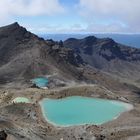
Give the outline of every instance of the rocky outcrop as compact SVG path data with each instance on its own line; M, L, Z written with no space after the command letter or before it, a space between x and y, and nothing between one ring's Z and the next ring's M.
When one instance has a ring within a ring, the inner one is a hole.
M83 65L84 63L84 62L80 56L80 55L77 54L73 49L64 47L63 44L63 42L62 41L58 42L54 42L53 40L47 40L46 43L51 46L49 52L51 54L55 57L57 54L60 58L58 59L63 60L71 64L76 66Z
M0 131L0 140L6 140L8 135L7 134L5 131Z

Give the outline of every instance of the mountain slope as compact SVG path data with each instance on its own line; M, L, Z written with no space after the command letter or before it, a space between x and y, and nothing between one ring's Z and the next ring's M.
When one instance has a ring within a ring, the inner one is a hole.
M79 39L71 38L65 41L64 44L65 47L71 48L75 50L87 64L105 72L107 72L116 76L118 76L122 78L130 79L131 80L133 79L134 81L139 79L138 75L140 75L140 49L130 47L120 44L117 43L113 40L109 38L107 38L99 39L93 36L90 36L83 39Z
M56 42L52 40L45 40L29 32L24 28L17 23L13 23L13 24L0 28L0 85L8 87L30 87L30 80L34 78L48 75L54 77L53 81L57 81L56 79L64 81L70 84L74 81L78 82L95 83L110 88L119 89L123 89L128 87L123 85L123 84L116 80L117 78L105 72L109 72L108 68L110 68L112 64L112 60L117 58L121 60L126 59L111 49L113 56L109 57L103 56L104 50L110 50L107 48L102 48L104 43L109 41L105 39L103 42L94 37L88 37L82 40L70 39L64 42L60 41L61 42ZM122 71L128 72L132 72L129 66L137 65L134 63L127 62L130 65L123 65L125 67L120 71L120 75L124 73ZM119 71L117 70L121 68L115 63L113 69ZM136 52L132 49L132 53ZM129 69L128 71L126 70L127 66ZM112 39L111 42L115 43ZM130 61L136 61L135 59ZM136 74L138 73L136 68ZM89 67L89 65L92 66L94 67ZM110 48L112 45L110 43ZM140 61L138 59L137 63ZM98 40L97 42L94 40ZM139 79L136 80L139 81Z
M45 41L44 39L40 38L33 34L29 32L24 28L22 27L17 23L13 23L13 24L3 27L0 28L0 83L3 84L15 81L28 81L33 78L40 76L52 74L57 73L58 75L62 75L62 77L77 79L80 73L78 69L79 65L83 65L82 59L71 50L73 49L62 48L64 47L60 44L55 42L50 42L54 45L51 45L49 41ZM66 75L64 74L67 73Z

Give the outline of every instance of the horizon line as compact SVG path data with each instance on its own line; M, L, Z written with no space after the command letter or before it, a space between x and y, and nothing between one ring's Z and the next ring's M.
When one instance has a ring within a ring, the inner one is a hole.
M75 33L77 32L71 33L61 33L55 32L57 33L54 32L50 33L36 33L34 34L45 35L51 34L50 35L56 34L61 35L87 35L100 34L110 34L123 35L140 35L140 33L116 33L108 32L104 32L100 33L102 32L88 33Z

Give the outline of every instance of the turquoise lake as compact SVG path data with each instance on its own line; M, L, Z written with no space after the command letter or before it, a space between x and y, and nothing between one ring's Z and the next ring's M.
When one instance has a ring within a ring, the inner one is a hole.
M46 87L48 84L48 79L46 78L36 78L32 80L32 83L36 84L36 86L41 87Z
M50 99L46 98L41 101L40 102L41 108L43 112L43 114L46 120L49 121L49 122L59 126L70 126L77 125L92 124L99 125L112 120L118 117L122 112L130 110L133 106L129 104L117 101L109 100L98 99L94 98L90 98L78 96L71 96L73 97L69 97L61 99Z

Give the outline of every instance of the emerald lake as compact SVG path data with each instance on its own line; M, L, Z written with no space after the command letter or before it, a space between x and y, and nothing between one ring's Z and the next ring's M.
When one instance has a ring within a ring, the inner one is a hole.
M30 100L28 98L22 97L18 97L14 99L13 102L16 103L30 103Z
M69 97L61 99L50 99L46 98L40 101L41 108L43 113L43 115L47 121L56 125L61 126L72 126L77 125L92 124L99 125L105 123L114 119L118 117L122 112L131 110L134 107L130 104L128 104L123 102L111 100L107 100L92 98L77 96L71 96L73 97Z
M47 86L48 84L48 79L46 78L36 78L32 80L31 79L32 83L33 83L38 87L42 88Z

